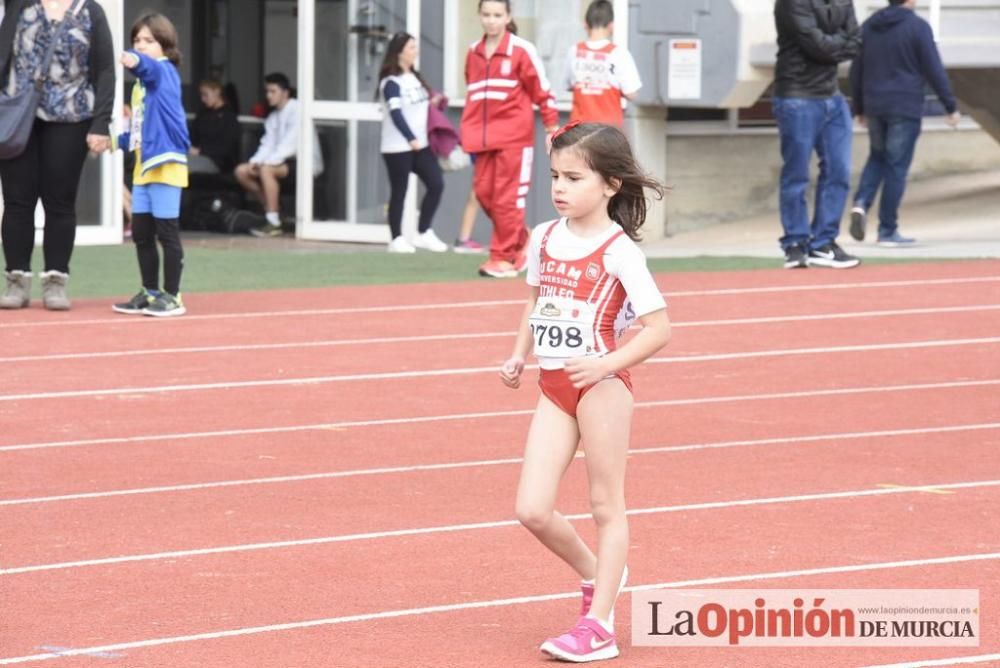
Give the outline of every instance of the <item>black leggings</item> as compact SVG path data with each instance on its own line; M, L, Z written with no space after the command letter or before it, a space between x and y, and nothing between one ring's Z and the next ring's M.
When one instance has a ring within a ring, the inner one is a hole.
M134 214L132 225L132 237L136 247L143 287L152 291L159 290L159 256L156 245L157 238L163 249L164 279L164 291L175 296L179 294L181 275L183 267L183 250L180 239L178 219L164 219L154 218L150 213Z
M424 184L426 191L421 207L419 222L419 232L425 232L431 228L433 216L440 202L444 187L442 172L436 158L429 148L419 150L397 153L383 153L382 155L388 169L391 191L388 215L390 228L393 239L401 235L401 223L404 200L406 195L409 175L413 171Z
M86 142L90 121L78 123L55 123L36 119L25 151L18 157L0 162L0 175L4 204L1 232L7 271L29 271L34 247L35 223L35 208L40 197L45 213L43 253L45 271L69 272L69 264L75 242L77 189L88 149Z

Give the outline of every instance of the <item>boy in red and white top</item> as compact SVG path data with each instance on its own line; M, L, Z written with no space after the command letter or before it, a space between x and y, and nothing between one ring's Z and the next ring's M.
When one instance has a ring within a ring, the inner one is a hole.
M647 212L646 188L662 195L663 187L640 170L622 131L608 124L571 122L553 135L551 155L552 199L562 218L536 227L530 240L527 281L530 289L511 357L500 370L501 379L509 388L519 388L527 354L532 349L540 364L540 397L528 435L516 500L517 518L550 550L573 568L581 579L582 609L573 629L545 641L539 649L554 657L576 663L614 658L619 655L614 629L614 604L625 583L629 533L624 497L626 465L633 401L629 368L652 356L670 340L670 327L665 302L636 243ZM565 517L555 510L559 484L581 442L585 451L592 514L597 528L597 547L592 551ZM620 347L618 340L636 319L642 328Z
M533 103L538 105L548 134L558 127L558 115L543 65L533 44L515 35L509 0L480 0L479 9L484 37L469 47L465 69L467 96L461 123L462 144L465 151L476 155L474 181L476 197L494 225L489 260L479 268L480 275L495 277L514 277L526 267L525 251L528 239L528 231L525 224L525 207L531 179L534 141Z
M625 99L633 101L642 85L633 57L627 49L612 42L614 16L612 3L608 0L595 0L589 6L585 17L589 38L571 47L567 57L567 66L566 88L573 91L573 99L570 121L600 122L623 127Z

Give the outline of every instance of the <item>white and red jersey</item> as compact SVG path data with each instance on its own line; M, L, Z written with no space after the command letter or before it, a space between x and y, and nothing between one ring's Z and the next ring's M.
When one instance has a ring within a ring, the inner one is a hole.
M582 122L603 122L621 127L624 123L624 96L636 93L642 85L635 62L628 50L607 40L581 42L571 47L566 58L568 62L566 88L573 91L573 101L570 121L578 120Z
M463 149L470 153L535 145L533 103L538 105L546 128L558 125L558 115L553 96L541 62L533 43L505 31L492 57L486 58L485 37L469 46L465 68L465 77L467 85L466 102L461 121L461 136Z
M617 224L595 237L579 237L571 232L564 217L538 226L533 230L528 251L527 284L539 288L539 296L531 321L535 353L542 369L560 369L568 357L608 354L617 348L617 342L637 317L665 308L665 301L647 267L644 254Z

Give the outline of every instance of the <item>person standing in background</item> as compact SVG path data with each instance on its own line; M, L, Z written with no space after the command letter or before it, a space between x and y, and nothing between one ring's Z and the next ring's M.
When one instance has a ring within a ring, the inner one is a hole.
M620 128L624 126L624 100L634 100L642 84L633 57L627 49L612 42L614 23L614 12L612 3L608 0L594 0L588 7L585 19L589 38L571 47L567 57L568 64L566 88L572 91L573 97L570 121L606 123Z
M462 149L475 155L474 189L481 206L494 225L489 258L479 269L480 275L499 278L516 276L527 267L526 251L529 235L525 222L526 197L530 187L535 136L533 104L538 104L547 134L551 135L558 126L558 113L542 63L533 44L517 36L508 28L513 22L510 0L479 0L479 16L485 35L470 46L464 68L467 87L466 103L461 120Z
M855 114L860 124L868 126L870 152L859 183L851 213L850 235L857 241L864 240L867 214L881 186L882 191L879 213L878 245L889 247L912 246L916 241L898 233L898 214L923 117L925 82L929 82L946 110L948 124L955 128L961 118L929 24L915 13L916 0L889 0L889 6L878 11L863 23L861 52L852 63L850 82Z
M836 242L850 186L852 127L850 108L838 88L838 64L854 57L860 48L860 34L852 2L846 1L776 0L774 10L778 45L772 103L779 131L782 161L779 190L780 217L784 233L779 242L784 252L786 268L817 266L843 269L857 266L861 260L846 253ZM820 166L815 195L815 211L810 225L805 194L810 180L810 163L813 152L818 155Z
M427 127L429 105L440 103L441 97L435 94L414 66L418 56L418 47L415 38L405 31L394 35L390 41L379 74L379 93L386 106L381 133L381 151L389 176L391 190L388 214L391 238L387 251L394 253L413 253L419 248L437 252L447 251L448 246L436 236L432 228L433 218L443 193L444 183L440 165L429 147ZM402 234L402 215L410 173L415 173L422 181L426 189L421 207L417 236L412 243Z
M0 174L4 203L2 226L6 286L0 300L0 308L17 309L29 306L32 277L31 265L35 235L35 208L40 198L45 214L43 250L44 270L41 275L43 305L50 310L68 310L71 305L66 293L70 261L76 237L76 195L87 152L100 153L110 149L110 124L115 92L115 67L112 37L105 14L97 0L6 0L0 30L0 95L13 96L39 78L41 82L41 96L28 144L20 155L0 162ZM48 69L40 72L52 39L57 39Z

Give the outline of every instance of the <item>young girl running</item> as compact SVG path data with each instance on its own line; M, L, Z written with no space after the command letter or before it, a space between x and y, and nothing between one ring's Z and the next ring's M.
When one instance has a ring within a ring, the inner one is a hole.
M662 296L635 241L646 214L645 188L662 195L662 187L640 170L623 133L610 125L571 123L553 135L551 157L552 201L562 217L534 228L529 245L527 282L531 289L512 354L499 373L507 387L519 388L527 354L532 347L539 362L541 395L528 435L516 503L517 518L548 548L568 564L582 577L583 601L580 618L571 630L543 642L541 650L561 660L582 662L613 658L619 654L613 627L614 604L628 574L625 567L629 538L624 496L624 480L633 402L629 368L653 355L670 340L670 326ZM588 548L571 524L554 509L560 479L573 459L579 442L585 451L592 514L597 527L597 555ZM620 348L616 342L636 318L643 328Z
M166 16L147 12L135 22L130 32L133 49L122 54L121 63L138 77L131 94L130 130L118 137L119 146L136 153L132 197L132 237L136 247L143 288L128 301L113 305L115 312L165 317L182 315L186 312L180 293L183 253L179 230L179 216L182 189L188 186L187 156L190 145L185 113L181 101L181 84L177 66L180 62L176 29ZM164 279L163 291L159 290L159 257L156 245L157 239L163 249Z
M465 151L477 155L474 168L474 189L478 200L494 226L489 260L478 269L481 276L513 277L525 269L525 253L529 234L525 224L525 204L531 178L534 141L533 104L538 104L547 132L551 133L558 125L558 115L542 63L533 44L514 34L510 0L480 0L478 6L484 37L469 47L465 69L467 95L461 123L462 144Z

